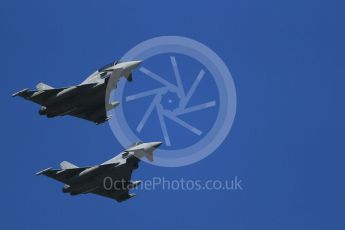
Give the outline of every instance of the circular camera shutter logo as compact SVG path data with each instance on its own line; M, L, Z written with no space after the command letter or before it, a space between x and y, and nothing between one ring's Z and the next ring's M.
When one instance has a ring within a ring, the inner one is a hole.
M140 60L144 61L133 73L133 84L126 81L119 81L117 87L110 96L111 101L116 100L121 102L121 106L109 112L113 117L109 123L113 133L123 147L127 147L139 140L147 142L156 141L162 141L164 144L154 152L154 161L149 163L160 166L173 167L183 166L194 163L213 153L226 138L232 126L236 111L236 90L231 74L227 67L217 54L201 43L188 38L176 36L163 36L147 40L139 44L127 52L121 59L123 61Z

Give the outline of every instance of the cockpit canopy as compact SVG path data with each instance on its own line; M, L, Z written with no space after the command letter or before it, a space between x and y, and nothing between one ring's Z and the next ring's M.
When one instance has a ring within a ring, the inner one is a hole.
M137 146L141 144L143 144L143 142L142 141L138 141L134 143L130 146L127 148L131 148Z
M117 64L121 62L119 61L114 61L116 62L112 62L98 69L98 72L103 72L104 70Z

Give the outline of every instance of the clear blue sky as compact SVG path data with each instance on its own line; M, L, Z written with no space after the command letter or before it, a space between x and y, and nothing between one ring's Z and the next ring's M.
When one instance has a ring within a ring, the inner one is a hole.
M279 1L275 0L211 1L46 1L40 0L26 1L8 0L0 3L1 118L1 229L59 229L66 228L89 229L157 229L344 229L345 195L344 174L345 86L345 2L341 0L325 1L317 0ZM126 51L141 41L160 35L178 35L193 38L207 45L217 53L230 68L236 85L238 100L238 107L234 125L229 136L213 155L193 165L179 168L160 168L143 163L135 175L136 179L152 177L158 175L170 178L226 179L238 176L243 179L245 190L240 192L210 191L197 192L167 191L140 191L135 199L119 204L97 196L71 197L61 192L61 184L42 177L34 177L36 171L49 166L57 166L60 161L69 160L79 165L89 165L105 160L121 150L108 125L97 126L74 118L48 119L38 116L36 105L18 98L13 99L9 96L16 90L31 87L42 81L54 86L76 85L97 68L114 59L120 58Z

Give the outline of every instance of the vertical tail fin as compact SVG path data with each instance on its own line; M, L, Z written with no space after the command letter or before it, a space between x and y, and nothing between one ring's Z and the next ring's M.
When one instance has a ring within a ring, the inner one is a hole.
M40 91L43 90L47 90L52 89L54 88L44 83L39 83L36 85L36 89Z
M64 161L60 163L61 170L62 169L70 169L77 168L79 167L67 161Z

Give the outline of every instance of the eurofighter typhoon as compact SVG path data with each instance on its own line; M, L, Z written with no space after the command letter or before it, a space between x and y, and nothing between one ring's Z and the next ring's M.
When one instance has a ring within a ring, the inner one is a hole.
M13 94L12 97L19 96L41 105L39 112L40 115L45 115L49 118L60 116L69 115L91 121L97 124L100 124L110 119L106 112L121 104L116 101L109 103L109 96L111 91L116 85L121 76L124 76L128 81L132 81L132 72L142 61L130 61L126 62L116 61L105 66L99 69L92 74L84 81L80 84L76 86L58 88L54 88L43 83L39 83L36 87L36 90L25 89Z
M152 142L146 143L138 142L115 157L99 165L88 167L78 167L66 161L61 162L60 165L61 169L54 169L50 168L40 171L35 175L44 175L61 182L65 184L62 189L63 192L72 195L86 194L90 193L114 199L119 202L121 202L133 197L135 194L130 194L129 190L138 186L142 181L131 181L132 174L133 170L137 169L141 158L146 157L149 161L153 161L153 151L161 145L161 142Z

